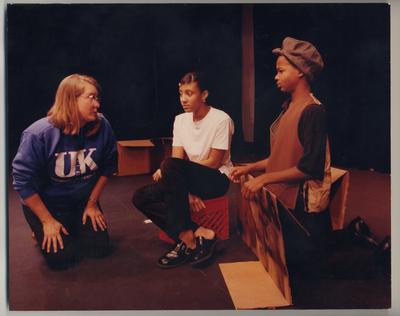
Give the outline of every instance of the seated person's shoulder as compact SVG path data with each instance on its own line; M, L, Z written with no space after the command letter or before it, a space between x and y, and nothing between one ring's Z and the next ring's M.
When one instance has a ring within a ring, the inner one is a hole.
M175 121L178 121L176 122L191 118L191 113L189 112L183 112L185 113L181 113L175 116Z
M214 115L217 120L222 122L223 121L231 121L231 119L229 115L225 112L224 111L213 107Z

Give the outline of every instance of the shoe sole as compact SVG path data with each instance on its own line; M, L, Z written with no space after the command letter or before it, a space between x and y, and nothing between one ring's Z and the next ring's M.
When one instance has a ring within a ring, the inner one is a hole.
M198 266L202 265L202 264L211 259L214 254L215 249L218 242L218 240L216 240L214 244L211 246L210 251L208 255L209 256L204 257L201 259L197 261L194 261L190 262L191 266L195 268Z
M181 266L188 263L188 260L185 261L178 264L170 265L163 265L159 263L157 263L158 267L159 267L163 269L170 269Z
M159 264L161 263L157 262L158 267L159 267L163 269L169 269L181 266L190 262L190 257L187 257L186 260L176 264L172 265L167 265Z

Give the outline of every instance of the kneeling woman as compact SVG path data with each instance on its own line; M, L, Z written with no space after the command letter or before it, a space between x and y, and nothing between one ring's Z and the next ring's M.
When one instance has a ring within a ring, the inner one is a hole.
M106 222L98 201L107 180L116 170L117 154L115 138L109 122L98 111L100 105L98 95L98 84L94 78L83 75L73 74L63 79L59 85L54 102L46 117L35 122L23 132L19 148L13 163L13 186L22 199L24 214L41 248L47 263L52 269L65 269L75 264L82 256L103 257L109 253L109 240Z
M229 175L232 165L230 158L230 145L234 128L233 121L226 113L207 104L208 91L204 85L204 81L199 73L192 72L187 74L180 80L179 87L180 101L185 113L176 116L173 129L172 157L165 160L153 176L155 183L146 186L137 190L133 197L133 204L172 238L176 241L175 247L160 258L157 264L162 268L172 268L190 261L193 266L199 266L211 257L215 248L216 238L213 230L200 227L191 220L191 211L198 211L205 207L202 199L214 198L224 195L229 187Z

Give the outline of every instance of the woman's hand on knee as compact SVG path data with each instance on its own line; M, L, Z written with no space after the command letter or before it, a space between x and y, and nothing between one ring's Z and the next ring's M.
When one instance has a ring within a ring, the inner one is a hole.
M162 177L161 169L158 169L153 175L153 180L156 182L158 182Z
M106 221L104 215L99 209L97 205L98 204L94 204L88 203L83 213L82 220L82 225L86 225L87 220L88 216L90 218L93 230L97 232L97 227L99 227L103 232L107 227Z
M198 212L205 208L205 205L202 199L197 196L194 195L189 193L189 202L190 208L192 212Z
M46 250L49 254L52 246L53 246L53 252L56 253L60 249L64 248L63 240L61 234L61 232L67 235L69 234L65 227L59 222L56 219L52 218L43 222L43 235L42 250Z

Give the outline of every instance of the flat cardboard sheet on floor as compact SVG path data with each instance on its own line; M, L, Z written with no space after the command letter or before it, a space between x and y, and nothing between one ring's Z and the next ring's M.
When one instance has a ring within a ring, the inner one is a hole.
M292 304L291 292L288 272L286 262L284 243L281 226L278 214L278 202L275 196L264 188L262 192L257 200L249 200L245 199L240 196L238 204L238 229L244 242L255 254L264 268L269 277L273 282L275 288L277 288L285 299L286 303L284 306ZM275 307L280 305L273 304L267 307ZM246 179L242 177L242 185L245 183ZM251 308L258 308L257 305Z
M260 261L249 261L247 262L240 262L219 264L221 271L236 309L249 309L275 307L281 307L291 305L284 297Z

